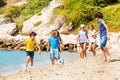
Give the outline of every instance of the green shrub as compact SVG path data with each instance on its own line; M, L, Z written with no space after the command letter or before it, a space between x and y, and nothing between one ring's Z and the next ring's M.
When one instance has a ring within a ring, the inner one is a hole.
M33 15L41 11L41 9L42 9L49 4L50 0L28 0L28 5L27 3L25 7L22 12L22 13L24 16L29 15Z
M4 13L4 17L8 17L15 18L19 16L20 16L21 12L21 7L15 6L10 6L12 5L8 6Z
M94 7L90 5L84 3L85 0L84 1L82 0L76 0L78 1L74 0L64 0L64 6L65 4L64 8L63 6L58 8L54 10L54 14L57 15L65 15L66 17L66 24L70 24L68 23L72 22L76 28L78 26L82 23L86 23L92 20L93 20L93 16L92 16L95 12L99 10L99 7L96 6ZM82 1L84 2L81 2Z
M31 17L33 16L31 15L27 15L29 16L24 17L22 20L18 21L17 22L18 29L21 30L23 26L23 22L25 21Z
M36 27L38 26L43 22L39 21L33 25Z

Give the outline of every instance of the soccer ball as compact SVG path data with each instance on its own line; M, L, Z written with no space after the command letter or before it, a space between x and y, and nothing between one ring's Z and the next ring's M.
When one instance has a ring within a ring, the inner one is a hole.
M64 59L59 59L58 62L58 64L64 64Z

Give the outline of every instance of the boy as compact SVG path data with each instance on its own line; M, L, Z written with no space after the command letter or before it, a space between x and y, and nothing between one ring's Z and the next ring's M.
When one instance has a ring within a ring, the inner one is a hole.
M104 55L105 59L104 61L106 62L106 61L110 60L110 55L106 46L107 40L108 38L109 40L108 29L108 28L106 24L103 19L103 14L101 12L97 12L94 16L95 16L96 20L98 20L98 24L100 31L99 29L100 37L100 47ZM107 56L108 54L108 58Z
M27 69L28 63L30 62L32 68L33 64L33 60L34 56L35 45L38 49L38 52L40 55L41 51L41 50L35 39L36 33L35 32L31 32L29 36L31 37L25 40L25 41L21 43L16 47L14 48L17 49L21 46L21 45L26 44L26 52L27 56L26 63L26 71Z
M47 51L47 53L50 47L50 57L52 65L54 65L54 63L55 57L54 59L55 55L57 60L60 59L59 48L59 41L60 43L59 38L60 37L56 36L56 32L57 31L53 30L52 29L51 36L48 40L49 44L48 42Z

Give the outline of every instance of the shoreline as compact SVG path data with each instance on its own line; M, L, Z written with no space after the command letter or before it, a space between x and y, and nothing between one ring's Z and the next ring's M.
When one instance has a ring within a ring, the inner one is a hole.
M10 75L2 76L1 75L0 80L6 80L4 79L9 80L49 80L47 79L52 80L106 80L104 79L109 80L120 80L120 66L119 68L120 62L119 63L120 55L120 49L119 51L111 50L110 51L110 52L112 56L112 62L108 63L108 62L103 63L103 56L101 54L96 56L97 57L91 56L83 60L82 59L76 60L72 61L74 62L67 63L63 65L58 65L50 66L39 68L32 69L28 71L21 71L17 73L14 73Z

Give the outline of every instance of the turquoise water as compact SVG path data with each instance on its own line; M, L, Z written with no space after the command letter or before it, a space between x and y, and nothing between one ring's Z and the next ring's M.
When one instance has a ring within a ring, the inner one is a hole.
M3 75L8 74L22 70L23 70L25 63L26 58L26 54L25 51L20 51L18 50L14 51L0 50L0 75ZM35 54L34 61L34 67L38 67L47 66L51 64L49 57L49 53L45 52L41 52L43 53L41 55ZM72 53L65 51L63 52L62 52L61 56L65 61L65 63L70 62L76 59L79 59L79 54L76 52Z

